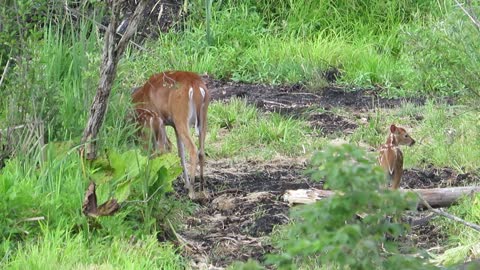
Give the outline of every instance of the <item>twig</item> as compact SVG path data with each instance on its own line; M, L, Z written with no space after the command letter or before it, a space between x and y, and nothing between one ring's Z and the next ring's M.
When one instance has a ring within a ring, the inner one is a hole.
M147 203L152 199L154 195L164 187L163 183L162 185L157 188L147 199L141 200L137 200L127 201L123 202L126 204L127 203Z
M20 221L23 222L27 222L38 221L45 220L45 217L44 216L40 216L38 217L26 218Z
M7 72L9 67L11 58L10 57L7 61L7 62L4 68L3 73L0 79L0 88L1 86L2 85Z
M219 191L215 193L214 192L214 197L219 197L217 196L222 195L228 193L241 193L246 194L247 192L243 190L241 190L237 188L230 188L232 189L227 189Z
M74 9L69 8L66 4L65 7L65 8L67 12L73 13L86 19L92 22L99 27L104 30L108 29L107 28L106 26L92 19L85 15ZM143 51L147 51L147 49L135 42L131 40L129 42L136 46L138 48ZM121 37L123 37L123 35L117 32L115 33Z
M480 23L475 17L475 15L470 14L470 12L469 11L465 9L465 7L456 0L454 0L455 2L465 14L466 14L476 27L477 30L480 31Z
M294 95L296 95L311 96L319 99L323 98L320 96L312 93L304 92L289 92L287 93L280 93L275 95L277 96Z
M426 206L431 212L449 219L460 223L477 231L480 232L480 226L476 224L466 221L458 217L443 211L439 209L434 209L418 192L417 194L424 206Z
M277 105L283 107L290 107L289 105L282 103L273 101L265 100L261 100L265 103L273 105Z

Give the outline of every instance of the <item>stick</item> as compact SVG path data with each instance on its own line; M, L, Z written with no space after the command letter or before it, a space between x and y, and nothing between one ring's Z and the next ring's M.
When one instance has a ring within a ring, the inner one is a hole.
M477 231L480 232L480 226L476 224L466 221L458 217L443 211L439 209L434 209L418 192L417 194L418 196L424 205L432 212L436 214L444 217L449 219L460 223Z
M0 88L1 86L2 85L7 72L9 67L11 58L10 57L7 61L6 65L5 65L3 73L0 79Z
M74 9L69 8L66 4L65 6L65 10L69 12L78 15L76 16L80 16L92 22L99 27L104 30L107 30L107 27L104 25L92 19L85 15ZM136 46L139 49L143 51L147 51L147 49L135 42L131 40L129 42ZM121 37L123 37L123 35L117 32L115 33Z
M480 23L477 19L476 21L475 15L470 14L470 12L464 8L462 4L461 4L456 0L454 0L456 4L460 7L462 11L466 14L476 27L477 30L480 31Z

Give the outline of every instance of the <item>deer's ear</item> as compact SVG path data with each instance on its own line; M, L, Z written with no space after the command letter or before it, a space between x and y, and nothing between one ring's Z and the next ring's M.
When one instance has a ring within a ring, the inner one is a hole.
M390 127L390 129L391 133L395 133L395 132L397 128L393 123Z

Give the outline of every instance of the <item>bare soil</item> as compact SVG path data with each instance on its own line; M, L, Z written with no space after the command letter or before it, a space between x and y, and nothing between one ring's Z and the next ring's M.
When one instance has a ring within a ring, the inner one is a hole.
M283 159L262 163L252 161L236 162L230 160L208 161L206 171L208 187L212 197L208 202L204 202L196 213L187 220L185 228L179 234L188 246L187 252L199 268L213 269L226 267L236 260L245 261L250 258L262 261L265 254L274 251L268 237L276 226L288 223L289 206L281 199L286 189L322 188L322 183L311 182L303 173L307 165L306 160ZM424 99L387 99L380 97L375 90L356 90L348 91L335 87L330 87L316 93L309 92L301 85L285 86L273 86L257 84L248 84L210 80L209 86L213 100L227 101L232 98L244 98L248 102L267 112L273 111L296 117L304 117L312 126L320 129L323 136L339 133L352 133L358 126L355 115L370 111L378 107L391 108L398 106L405 102L423 104ZM426 188L468 185L478 181L478 176L470 174L458 174L450 168L441 168L427 167L427 169L410 169L405 171L402 188ZM412 224L412 232L398 241L426 249L439 248L445 237L431 222L432 217L425 213L411 213L406 215L406 220ZM332 109L336 107L341 107L350 112L354 119L336 115ZM177 182L176 191L182 195L186 195L181 183Z

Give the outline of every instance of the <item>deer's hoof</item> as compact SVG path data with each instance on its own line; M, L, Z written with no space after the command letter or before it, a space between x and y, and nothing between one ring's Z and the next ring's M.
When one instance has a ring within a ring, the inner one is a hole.
M192 201L197 201L195 202L203 203L207 201L210 197L208 193L209 192L203 191L199 192L189 192L189 196Z

